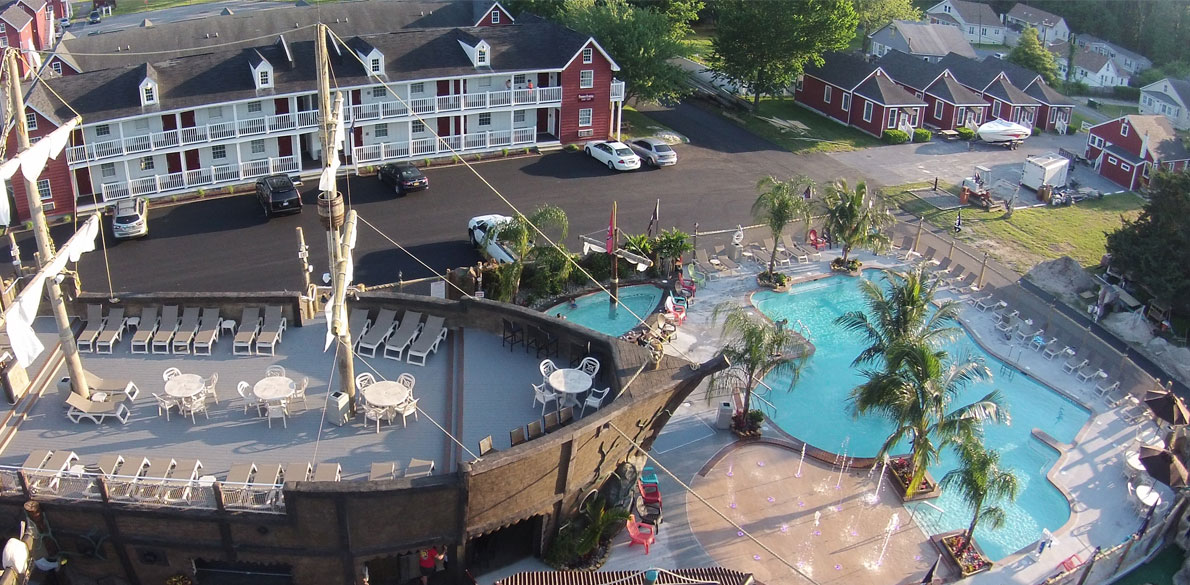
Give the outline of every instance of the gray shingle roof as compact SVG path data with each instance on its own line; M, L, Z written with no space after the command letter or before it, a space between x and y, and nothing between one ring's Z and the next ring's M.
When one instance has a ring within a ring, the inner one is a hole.
M289 6L252 12L247 14L210 16L195 20L160 24L147 28L136 27L108 33L82 36L62 43L85 71L111 67L120 67L144 61L143 53L158 53L160 59L185 56L200 50L228 50L254 46L263 43L263 38L275 39L275 35L285 34L289 41L313 39L311 26L320 20L342 38L418 28L468 27L473 24L471 2L379 0L348 2L327 3L306 7ZM133 54L122 55L116 48L130 47Z
M1135 165L1139 165L1142 161L1133 153L1129 152L1119 145L1115 144L1108 144L1104 149L1106 152Z
M1005 79L1001 78L995 81L985 90L985 94L990 95L1008 103L1015 105L1038 105L1038 101Z
M923 90L941 74L944 68L936 64L930 63L902 52L893 50L889 52L874 62L897 82L905 84L918 90Z
M1138 134L1148 138L1148 149L1158 161L1165 162L1183 160L1190 158L1190 154L1182 141L1178 136L1169 119L1162 115L1129 115L1125 118Z
M895 83L891 78L878 72L866 80L855 89L854 93L860 95L887 106L917 105L924 106L925 102Z
M862 57L852 53L828 53L823 56L823 64L819 66L807 66L804 71L806 75L812 76L847 90L852 90L870 74L876 69L876 65L868 62Z
M1041 9L1020 3L1018 3L1008 12L1008 16L1017 19L1036 25L1055 26L1058 22L1062 20L1062 17L1052 14Z
M1185 105L1190 106L1190 80L1184 79L1169 78L1169 82L1172 88Z
M896 28L908 44L911 54L941 57L951 52L974 58L976 54L961 30L953 26L923 22L897 20L887 25Z
M991 59L980 61L953 54L949 54L940 61L939 65L950 70L961 83L978 91L982 91L1002 72L997 63L990 63Z
M934 82L925 92L956 105L965 106L984 106L988 104L978 95L961 84L951 75L946 75Z
M1075 102L1057 91L1050 86L1041 78L1038 78L1025 89L1025 93L1042 103L1053 106L1074 106Z
M19 30L22 29L30 23L33 17L14 3L10 5L0 13L0 19Z
M970 24L979 24L985 26L1002 26L999 18L993 10L986 4L978 2L971 2L963 0L949 0L965 23Z
M250 57L257 51L273 64L286 62L283 49L268 38L260 46L212 52L154 62L159 88L160 107L162 111L206 106L213 103L310 90L315 87L314 42L310 39L289 43L295 66L275 69L273 91L257 92L250 71ZM570 30L541 20L521 19L515 25L468 29L491 45L490 72L562 68L590 38ZM426 30L407 30L368 36L365 40L384 54L386 73L390 79L434 78L474 74L478 71L457 43L457 29L430 29ZM104 69L46 81L91 122L142 114L137 88L142 79L143 64ZM362 65L346 50L341 57L331 57L334 76L339 86L363 85L370 83ZM70 112L62 105L57 105L59 116L67 116Z
M41 10L45 8L47 4L46 0L18 0L23 4L29 7L35 11Z

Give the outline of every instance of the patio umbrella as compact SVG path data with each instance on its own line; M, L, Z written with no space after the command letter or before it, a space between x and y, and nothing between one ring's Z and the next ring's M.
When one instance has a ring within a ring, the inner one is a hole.
M1190 412L1182 399L1169 390L1158 386L1159 388L1148 391L1145 396L1144 401L1157 417L1174 425L1184 425L1190 423Z
M1176 457L1168 451L1148 446L1141 446L1140 451L1140 459L1148 474L1155 480L1174 488L1187 486L1187 480L1190 476L1184 464Z

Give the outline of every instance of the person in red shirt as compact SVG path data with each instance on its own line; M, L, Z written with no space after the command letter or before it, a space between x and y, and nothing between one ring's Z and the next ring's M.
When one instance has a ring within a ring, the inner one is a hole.
M438 552L435 546L419 551L419 564L421 575L421 581L422 585L428 585L428 577L436 571L436 564L438 560L443 560L446 554Z

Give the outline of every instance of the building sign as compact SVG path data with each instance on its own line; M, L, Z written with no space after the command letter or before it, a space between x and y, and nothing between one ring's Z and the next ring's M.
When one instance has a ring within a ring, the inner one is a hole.
M595 97L594 93L588 93L584 94L578 94L578 101L582 102L586 102L593 101Z

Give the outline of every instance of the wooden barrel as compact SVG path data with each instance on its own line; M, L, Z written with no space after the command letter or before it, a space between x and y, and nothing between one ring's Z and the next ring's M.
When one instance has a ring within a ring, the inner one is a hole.
M345 212L345 207L342 194L337 192L325 192L318 194L317 203L319 218L322 225L325 229L340 228L344 224Z

